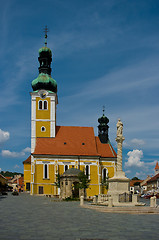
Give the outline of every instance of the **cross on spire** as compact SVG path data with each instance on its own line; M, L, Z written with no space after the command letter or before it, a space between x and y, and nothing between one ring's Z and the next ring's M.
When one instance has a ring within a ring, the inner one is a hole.
M46 25L44 29L45 37L45 48L47 45L47 39L48 35L47 34L49 31L47 25Z

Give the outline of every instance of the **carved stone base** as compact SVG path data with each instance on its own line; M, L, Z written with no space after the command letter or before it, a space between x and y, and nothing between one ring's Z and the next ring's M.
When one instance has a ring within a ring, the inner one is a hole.
M129 180L126 176L125 178L125 173L123 171L119 171L115 173L114 177L110 178L109 181L109 186L108 195L112 197L110 198L113 198L113 204L118 203L119 201L119 194L128 193L130 192L129 189L130 178Z

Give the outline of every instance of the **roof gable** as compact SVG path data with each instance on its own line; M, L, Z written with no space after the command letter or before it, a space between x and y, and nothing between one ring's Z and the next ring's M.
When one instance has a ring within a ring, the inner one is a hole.
M28 164L26 163L30 164L31 162L31 154L24 162L23 160L23 164Z
M155 181L159 178L159 173L157 174L147 181L147 183L149 183Z

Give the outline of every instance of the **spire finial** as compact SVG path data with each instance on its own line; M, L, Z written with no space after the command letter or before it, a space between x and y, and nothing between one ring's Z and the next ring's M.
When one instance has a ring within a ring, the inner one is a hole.
M45 37L45 47L47 47L47 35L48 37L47 33L49 32L47 25L46 25L44 29Z
M103 110L103 114L104 116L105 109L105 105L103 105L103 109L102 112Z

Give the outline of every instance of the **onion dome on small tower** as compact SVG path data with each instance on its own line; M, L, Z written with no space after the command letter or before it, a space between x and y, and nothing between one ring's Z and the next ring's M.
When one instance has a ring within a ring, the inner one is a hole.
M98 136L102 144L103 143L108 143L109 141L108 132L109 126L107 124L109 123L109 119L104 115L104 112L105 110L103 106L103 115L102 117L98 119L99 124L98 127Z
M36 91L42 89L48 90L56 93L57 91L57 84L55 80L51 77L51 70L52 54L51 50L47 47L47 35L48 29L46 25L45 30L45 46L39 49L39 55L38 60L40 64L39 71L39 76L35 79L32 81L32 85L33 91Z

